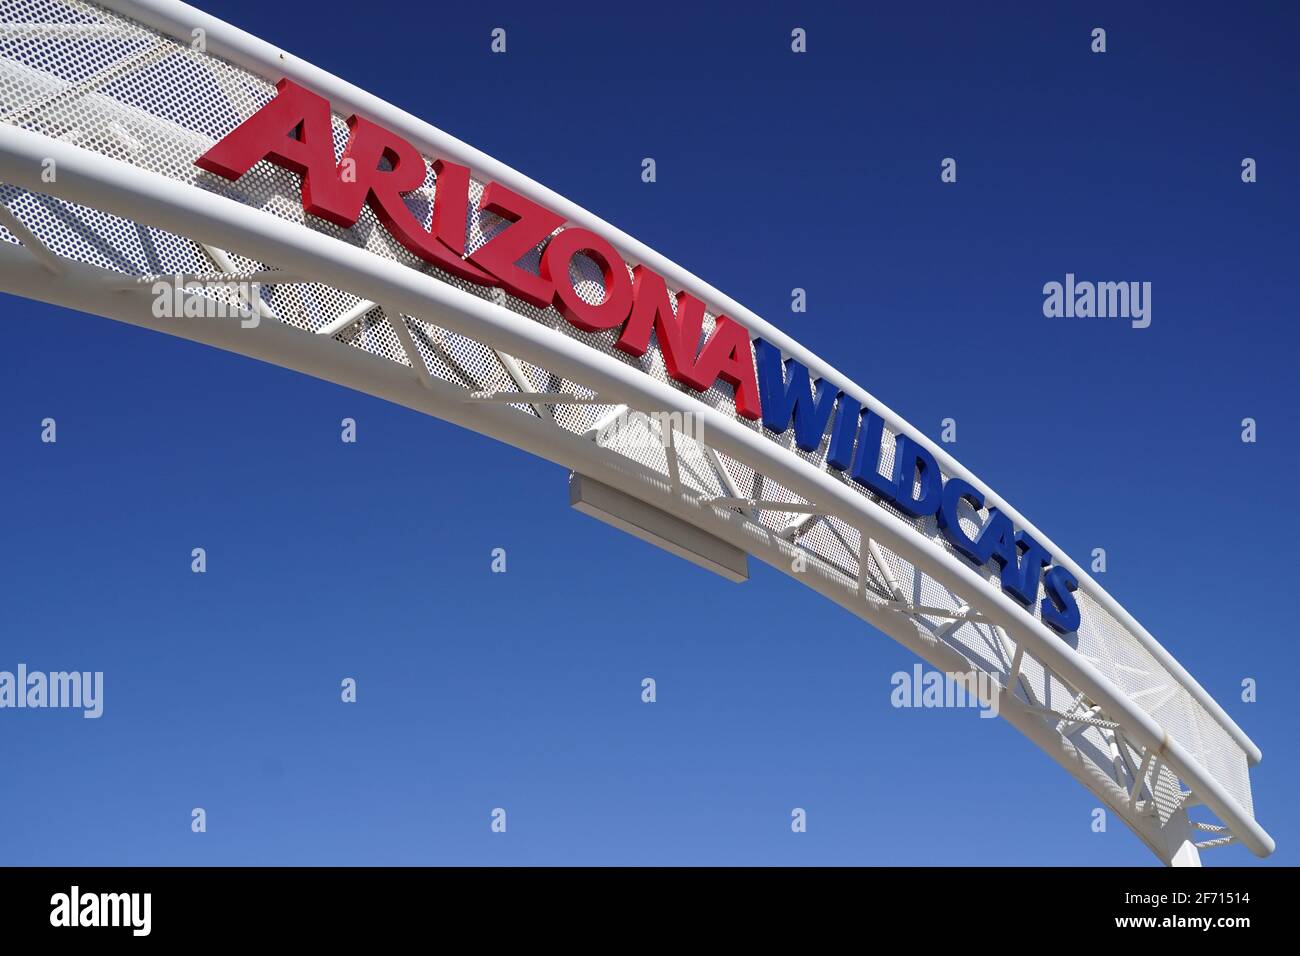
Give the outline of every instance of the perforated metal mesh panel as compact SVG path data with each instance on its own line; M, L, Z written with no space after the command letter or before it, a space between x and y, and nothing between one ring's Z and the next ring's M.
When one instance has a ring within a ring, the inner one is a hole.
M270 81L91 4L68 0L0 0L0 122L32 130L236 201L406 265L513 311L685 392L667 376L657 345L639 359L615 349L616 330L591 335L574 329L556 313L450 276L414 258L387 234L368 207L350 230L304 215L298 176L263 162L234 184L198 170L195 159L275 95ZM337 342L404 365L409 361L392 321L404 322L429 375L471 390L592 392L534 365L520 362L520 382L491 348L416 317L391 315L347 291L313 281L264 283L260 298L277 320L310 333L326 329L351 310L363 310L355 321L332 333ZM1254 814L1245 753L1227 732L1118 620L1081 589L1078 651L1187 749L1247 812ZM0 185L0 200L58 255L134 277L220 274L215 256L192 240L44 195ZM805 502L746 463L716 454L723 471L715 469L706 436L676 435L683 486L703 496L738 495L769 501ZM762 528L795 537L805 551L851 578L858 574L859 532L836 518L808 518L767 509L756 517ZM922 625L1005 682L1015 646L993 625L921 617ZM650 422L634 422L615 431L607 447L662 474L669 468L662 438ZM890 572L914 604L955 611L962 602L922 572L894 555L885 555ZM1071 706L1076 693L1032 660L1020 675L1028 700L1059 711ZM699 401L772 440L815 467L823 467L827 443L811 454L794 447L792 435L775 436L735 415L732 390L721 384L696 397ZM619 409L601 405L566 405L553 411L556 426L576 434L590 433ZM1114 740L1090 725L1072 737L1103 770L1112 766ZM604 293L596 264L579 258L572 270L580 295L595 303ZM467 249L475 250L503 225L495 215L473 211L467 226ZM438 185L431 168L422 187L405 200L427 227ZM956 554L931 519L912 521L888 504L876 501L951 554ZM1176 803L1178 781L1163 769L1156 790L1164 816ZM228 250L238 275L276 267ZM868 591L886 598L882 570L868 561ZM347 143L346 116L333 117L336 157ZM893 434L885 432L881 471L892 466ZM484 183L471 182L471 210L476 210ZM997 568L979 569L991 588L998 588ZM865 499L875 500L869 492L827 469ZM963 520L968 533L986 516L970 514ZM522 402L515 407L531 415L549 414ZM541 246L524 263L536 271ZM707 313L704 332L712 330L716 315ZM0 241L18 241L0 226Z

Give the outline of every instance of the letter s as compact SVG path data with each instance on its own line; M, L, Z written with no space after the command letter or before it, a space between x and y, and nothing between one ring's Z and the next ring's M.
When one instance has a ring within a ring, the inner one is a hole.
M1078 630L1082 618L1073 592L1078 589L1078 580L1065 568L1058 564L1047 571L1043 579L1046 596L1041 603L1040 608L1043 622L1060 634L1067 634Z

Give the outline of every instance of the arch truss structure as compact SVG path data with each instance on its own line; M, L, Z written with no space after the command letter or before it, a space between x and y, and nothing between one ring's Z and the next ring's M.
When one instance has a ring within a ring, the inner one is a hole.
M570 503L734 580L745 580L749 555L791 575L950 674L975 674L1003 717L1082 783L1166 864L1195 865L1205 849L1238 842L1264 857L1275 843L1254 817L1249 771L1261 752L1182 666L1103 589L1010 505L883 404L747 309L617 229L483 153L246 32L173 0L0 0L0 290L198 341L355 388L507 442L570 469ZM1026 595L1007 594L1004 562L969 547L996 515L1057 562ZM761 350L777 355L800 402L792 429L767 422L777 398ZM958 502L960 535L917 505L936 476L941 489L970 489ZM905 448L914 495L882 491ZM844 433L816 413L823 398L842 421L877 423ZM268 154L257 137L300 110ZM845 457L879 463L866 481ZM314 164L324 149L333 170ZM1078 615L1062 626L1066 604Z

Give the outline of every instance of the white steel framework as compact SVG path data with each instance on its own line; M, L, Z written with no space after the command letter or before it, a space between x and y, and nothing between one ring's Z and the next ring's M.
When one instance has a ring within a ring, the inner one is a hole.
M464 282L414 259L384 235L369 211L349 230L303 216L296 177L262 163L237 184L195 170L193 160L270 98L275 82L285 76L331 101L338 151L353 112L399 133L430 159L443 158L471 168L473 208L486 181L497 181L612 242L630 264L640 263L709 304L706 326L723 312L885 417L888 437L904 431L922 443L948 475L963 478L1058 557L1064 552L944 451L824 362L733 300L591 214L460 141L234 27L173 0L0 0L0 289L190 339L339 383L462 425L561 464L576 474L784 571L803 558L796 579L888 634L942 671L992 675L1000 714L1086 786L1167 864L1197 864L1200 850L1239 841L1260 857L1273 851L1273 840L1255 819L1248 769L1262 756L1256 746L1178 662L1075 562L1058 558L1080 580L1077 646L1067 643L1000 591L989 568L972 568L928 523L911 519L825 468L826 442L813 454L736 416L724 388L693 394L667 378L657 346L639 360L617 352L608 337L575 332L557 314ZM183 295L230 299L242 317L156 317L154 283L172 277L260 283L260 294L199 287ZM608 432L605 425L630 410L646 414L657 441L638 441L635 427ZM491 223L471 212L470 247L483 242ZM736 581L744 578L725 547L714 562ZM582 279L597 302L602 291L598 270ZM1199 804L1218 822L1190 819Z

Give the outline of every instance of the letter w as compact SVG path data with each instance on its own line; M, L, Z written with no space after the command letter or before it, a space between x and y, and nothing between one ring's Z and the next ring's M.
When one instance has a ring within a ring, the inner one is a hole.
M824 379L817 381L814 395L808 367L792 359L782 362L782 350L760 338L754 341L757 363L763 422L766 428L778 434L786 433L793 417L796 444L804 451L816 451L826 430L839 391Z

